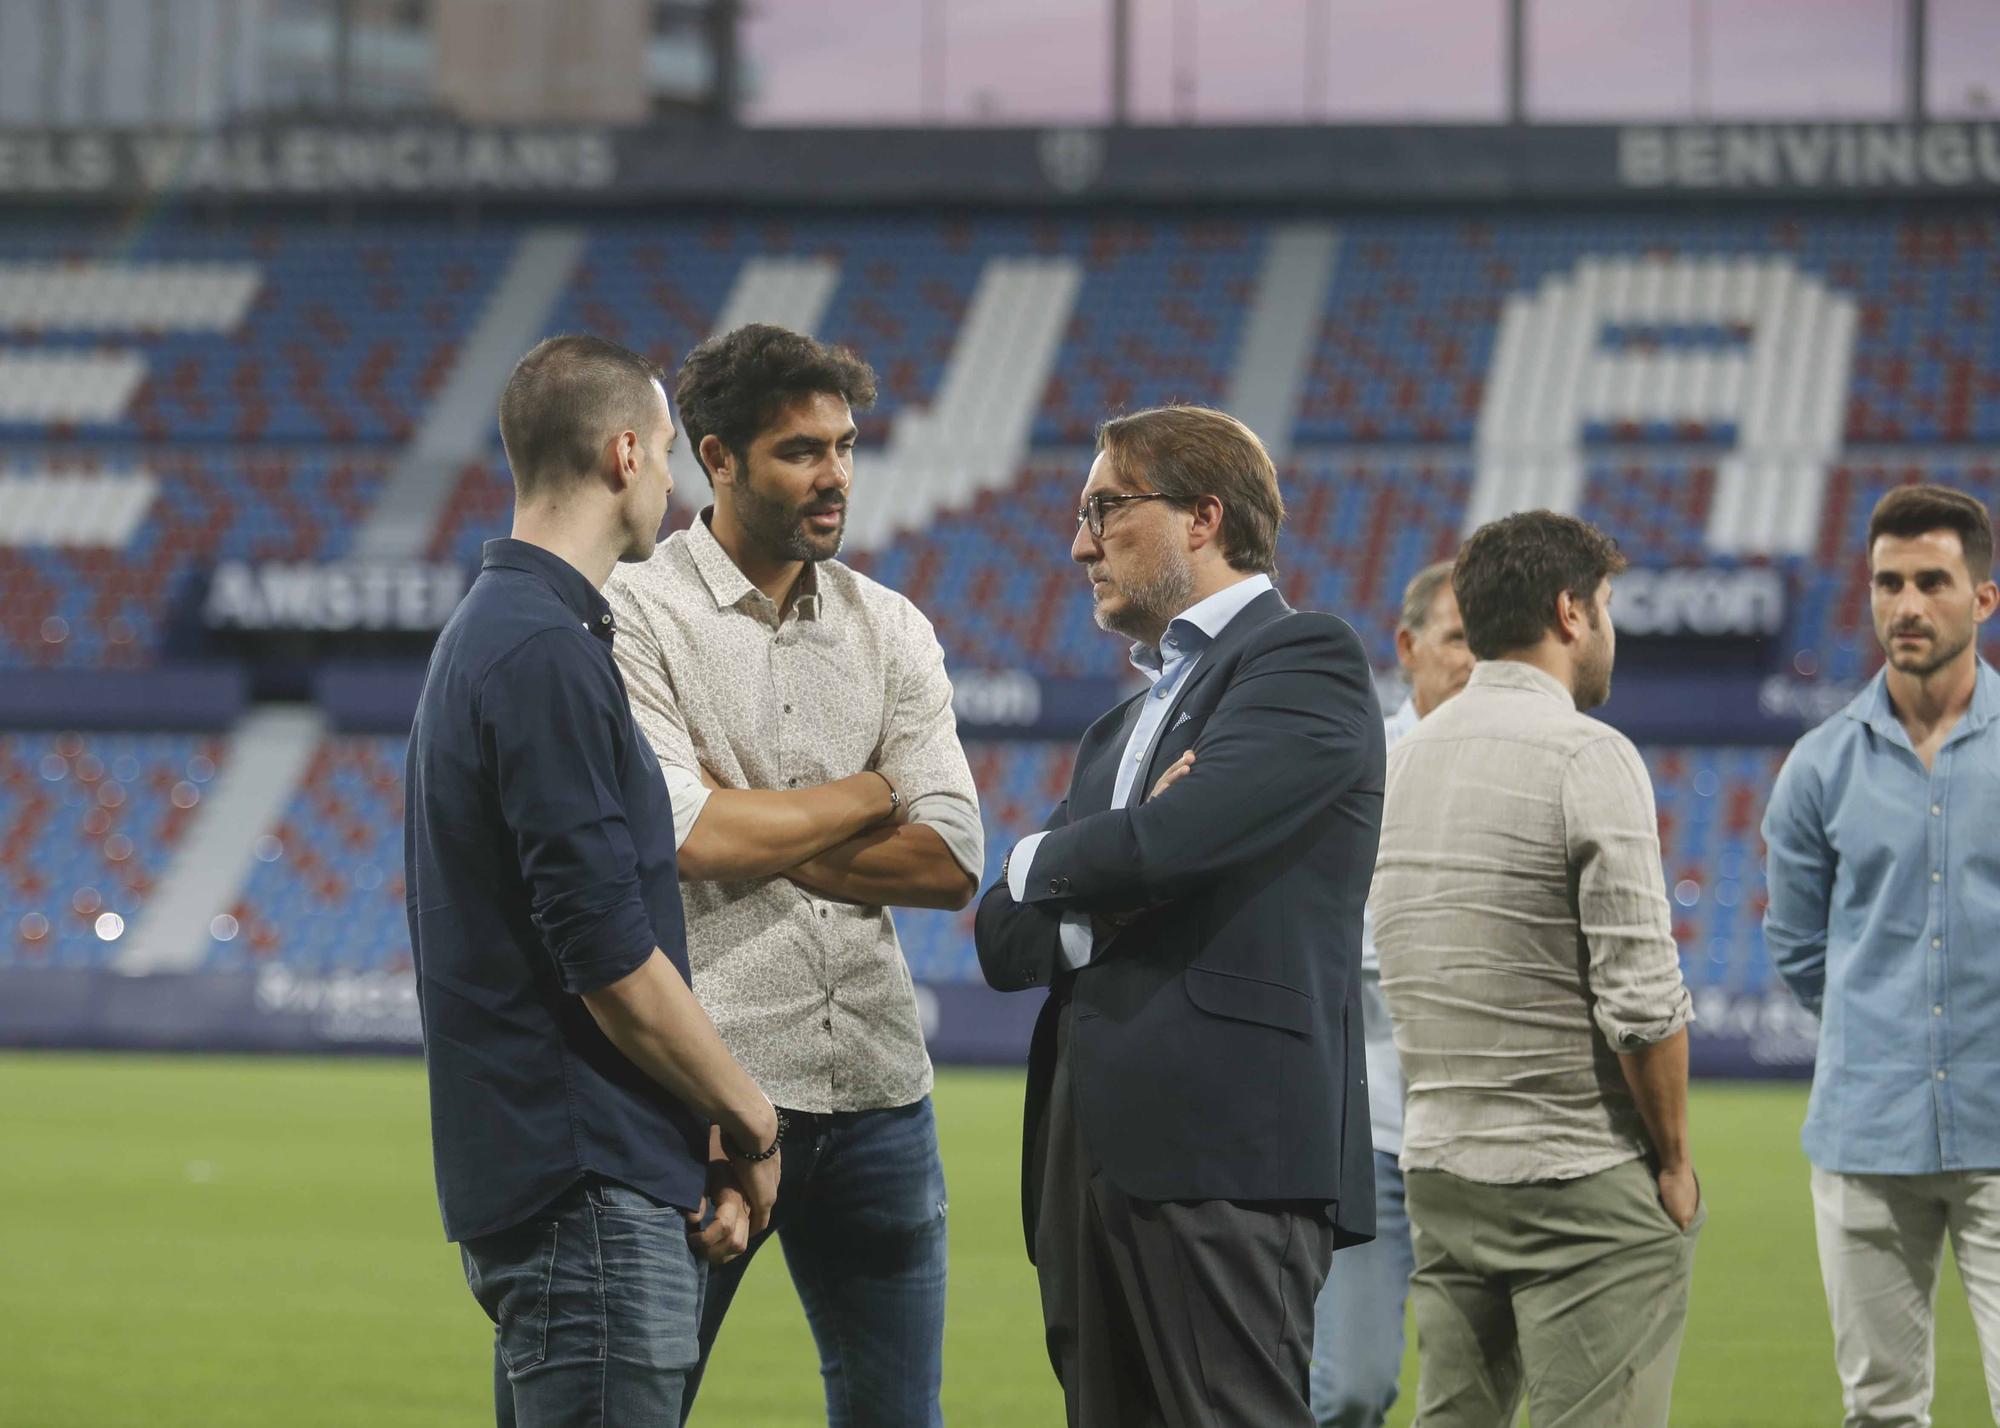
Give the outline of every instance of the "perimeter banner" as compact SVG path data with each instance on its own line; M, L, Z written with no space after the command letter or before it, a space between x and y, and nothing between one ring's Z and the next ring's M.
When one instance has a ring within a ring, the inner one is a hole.
M409 971L303 972L275 962L257 969L132 975L106 969L0 967L0 1047L319 1054L417 1054L423 1049L415 983ZM1041 997L999 994L978 983L919 983L915 990L926 1039L935 1059L946 1064L1023 1065Z
M2000 123L1982 120L1923 123L1824 122L1602 126L1417 125L888 129L765 129L696 124L634 128L559 125L478 127L431 121L395 124L276 124L216 131L0 130L0 197L41 202L94 202L170 197L240 201L538 201L614 205L984 204L1264 204L1763 197L1989 196L2000 193Z
M417 1054L422 1048L414 979L408 972L305 973L274 963L252 971L170 973L134 976L104 969L0 968L0 1047L319 1054ZM1780 989L1769 987L1740 993L1698 988L1690 1051L1694 1073L1714 1077L1804 1077L1811 1071L1818 1024ZM940 1064L1023 1065L1042 996L998 993L976 982L918 982L917 1000L930 1053Z

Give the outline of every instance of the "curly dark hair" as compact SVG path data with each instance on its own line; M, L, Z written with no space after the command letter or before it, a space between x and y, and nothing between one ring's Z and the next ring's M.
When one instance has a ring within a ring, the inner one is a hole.
M701 343L682 362L676 382L675 399L687 437L712 486L713 474L699 455L704 437L713 433L741 462L754 439L797 399L820 394L841 396L855 411L872 407L877 395L876 375L870 366L850 349L825 345L804 334L770 324L751 323Z
M1556 623L1556 600L1565 590L1584 603L1593 625L1596 621L1594 597L1601 581L1626 569L1627 562L1612 537L1580 519L1544 509L1513 514L1480 527L1462 546L1453 563L1452 582L1470 649L1478 659L1493 659L1537 644Z

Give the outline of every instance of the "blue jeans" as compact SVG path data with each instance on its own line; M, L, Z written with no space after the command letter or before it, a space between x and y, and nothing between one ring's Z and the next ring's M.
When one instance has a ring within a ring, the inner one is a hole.
M461 1244L468 1285L495 1326L494 1391L498 1428L601 1428L629 1424L674 1424L681 1415L685 1387L697 1361L698 1327L706 1265L691 1249L682 1211L622 1185L596 1180L576 1187L543 1213L515 1228Z
M830 1428L942 1428L940 1395L946 1290L946 1193L929 1097L900 1108L822 1115L788 1112L779 1191L770 1229L752 1241L747 1254L711 1270L699 1327L701 1363L689 1383L686 1417L714 1341L745 1270L763 1241L775 1232L818 1348Z
M1380 1428L1397 1397L1404 1349L1405 1310L1414 1261L1402 1176L1395 1155L1374 1153L1377 1230L1374 1241L1338 1252L1317 1301L1309 1396L1314 1417L1321 1428Z

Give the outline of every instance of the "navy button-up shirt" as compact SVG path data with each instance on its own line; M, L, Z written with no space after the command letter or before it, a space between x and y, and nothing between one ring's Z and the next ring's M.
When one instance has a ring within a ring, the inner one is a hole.
M1981 660L1971 705L1925 769L1891 705L1880 673L1845 710L1802 738L1776 781L1764 822L1769 898L1764 934L1773 964L1803 1005L1822 1014L1818 1054L1802 1143L1810 1161L1824 1170L1847 1173L1907 1174L2000 1169L2000 840L2000 675Z
M543 1209L588 1173L616 1180L677 1206L694 1208L703 1193L708 1126L610 1045L580 998L637 970L658 946L684 977L689 975L670 803L658 762L634 722L612 651L614 616L601 594L565 560L525 541L497 540L485 544L481 573L441 634L431 660L408 751L405 823L407 904L429 1076L436 1178L445 1231L454 1242L511 1228Z

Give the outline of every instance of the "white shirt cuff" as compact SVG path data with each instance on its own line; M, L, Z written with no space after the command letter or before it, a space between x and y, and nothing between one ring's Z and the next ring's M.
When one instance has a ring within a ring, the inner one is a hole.
M697 775L679 766L663 763L661 767L669 795L677 850L683 845L712 792Z
M1080 969L1091 961L1094 955L1094 932L1088 915L1073 911L1064 914L1059 927L1059 939L1063 962L1072 971Z
M1064 913L1058 928L1062 963L1070 970L1076 970L1088 964L1094 954L1094 932L1088 914L1073 911ZM1045 831L1029 835L1016 844L1008 859L1008 890L1017 903L1024 900L1029 872L1040 844L1047 835Z
M1046 830L1026 836L1016 844L1008 858L1008 891L1016 903L1024 902L1028 875L1040 844L1046 836Z

